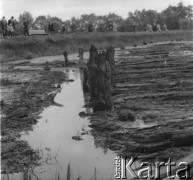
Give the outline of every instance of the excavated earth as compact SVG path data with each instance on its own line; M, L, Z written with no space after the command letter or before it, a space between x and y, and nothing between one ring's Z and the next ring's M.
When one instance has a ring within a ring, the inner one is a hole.
M193 50L193 42L166 42L116 50L116 71L114 77L114 86L112 86L112 99L114 103L114 109L110 112L95 112L91 114L84 114L89 116L92 129L91 132L94 138L96 146L102 147L105 149L110 149L126 156L136 155L140 158L154 161L157 160L167 160L170 156L174 161L193 153ZM61 106L54 102L54 97L60 90L60 84L65 81L70 81L63 71L43 71L44 63L38 64L22 61L16 65L9 65L5 63L1 65L1 149L2 173L10 173L23 171L27 171L30 167L38 165L39 155L24 141L19 140L21 132L32 130L32 126L37 123L40 114L44 108L52 105ZM52 69L63 68L64 64L59 61L54 61L48 64ZM85 93L86 102L89 102L89 93ZM78 67L76 62L72 62L70 66Z
M67 78L65 73L61 71L43 71L44 64L36 64L37 69L33 64L30 69L16 67L21 66L25 67L26 63L22 64L13 65L2 64L1 67L1 165L2 165L1 169L3 174L7 174L17 172L27 172L30 168L38 165L39 156L37 151L33 150L26 141L19 140L20 134L22 132L26 132L32 130L32 126L35 125L40 117L39 116L43 109L51 105L61 106L54 102L54 98L60 90L60 84L65 81L72 81ZM51 69L54 67L50 64ZM27 63L29 65L31 63Z
M132 155L142 159L151 161L159 160L163 160L167 161L169 157L174 160L178 160L188 155L193 153L193 67L193 42L170 42L119 50L116 54L116 65L115 84L112 88L112 98L114 102L114 112L102 113L91 116L92 129L92 133L95 138L95 143L105 148L109 148L119 153L130 157Z

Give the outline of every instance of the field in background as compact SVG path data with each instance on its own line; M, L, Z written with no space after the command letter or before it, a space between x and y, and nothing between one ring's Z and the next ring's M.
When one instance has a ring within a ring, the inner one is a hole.
M192 31L168 31L170 32L153 33L143 32L139 32L135 34L133 33L114 32L102 33L95 32L91 33L77 33L61 35L38 36L26 37L15 37L11 39L2 39L0 46L1 62L10 61L20 59L30 59L36 57L42 56L61 55L64 49L70 53L77 52L80 47L87 51L92 43L94 45L99 49L105 48L110 45L117 47L125 46L142 45L144 41L147 43L166 41L173 41L191 40L193 39L193 35Z

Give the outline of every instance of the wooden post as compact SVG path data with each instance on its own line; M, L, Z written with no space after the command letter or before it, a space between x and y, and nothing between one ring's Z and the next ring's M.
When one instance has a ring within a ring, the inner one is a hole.
M91 96L90 100L91 102L96 100L97 96L97 75L96 77L97 71L97 65L96 61L97 63L98 54L97 49L93 46L91 46L90 51L90 56L89 61L87 65L89 73L89 81L91 92Z
M63 53L65 61L66 66L70 65L69 64L68 59L68 54L66 50L64 51L63 52Z
M98 82L98 100L104 103L104 110L110 110L112 109L111 94L111 90L110 92L111 86L111 67L109 61L106 59L107 55L105 52L101 52L103 53L99 54L98 63Z
M83 57L84 59L83 55L84 57L84 52L82 48L79 48L79 64L82 64L83 62Z
M114 58L115 52L114 48L111 46L107 48L106 55L106 60L109 61L110 66L111 70L111 82L113 85L114 87L115 83L115 79L114 81L115 75L115 62Z
M90 51L90 58L88 64L87 63L89 74L89 81L91 93L91 97L90 101L93 102L93 108L95 111L99 111L110 110L112 109L111 92L110 93L111 85L111 68L110 61L114 60L114 49L111 48L108 53L104 52L100 53L98 53L96 48L93 46L91 46ZM112 68L113 66L113 62L112 63Z
M89 82L89 73L87 67L85 67L83 71L84 78L83 83L83 91L85 92L89 92L90 91Z
M49 63L50 62L46 61L44 69L44 71L50 71Z
M97 77L96 76L97 80L97 100L100 101L104 102L105 104L104 99L104 85L105 81L104 77L105 67L105 60L106 62L105 52L101 52L103 53L99 53L98 57L97 66L97 75L96 73Z

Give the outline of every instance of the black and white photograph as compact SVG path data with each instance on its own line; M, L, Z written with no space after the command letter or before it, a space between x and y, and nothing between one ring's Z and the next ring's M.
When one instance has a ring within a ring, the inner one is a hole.
M110 180L123 179L132 180L136 179L157 180L193 180L193 0L187 0L30 0L0 0L0 89L1 169L1 180Z

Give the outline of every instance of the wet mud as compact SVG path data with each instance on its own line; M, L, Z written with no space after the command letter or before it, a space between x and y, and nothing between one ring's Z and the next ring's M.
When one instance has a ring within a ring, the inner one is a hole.
M111 87L112 98L114 105L113 111L105 112L81 112L79 116L88 117L91 129L90 132L94 138L95 145L104 149L109 149L119 154L126 156L137 156L141 159L152 161L159 160L168 160L168 156L174 160L178 160L188 155L193 153L193 67L193 42L167 42L135 47L116 49L115 54L115 85ZM25 172L29 169L38 165L40 157L38 152L29 146L28 142L20 139L21 133L31 131L40 118L39 116L43 109L51 105L56 106L62 106L54 101L55 96L62 90L60 84L66 81L71 81L61 69L66 68L62 60L56 58L48 63L52 71L43 71L46 62L21 61L12 65L4 63L1 67L1 137L2 147L1 151L2 169L2 173L7 174L19 172ZM79 68L78 60L74 59L74 61L70 61L69 67ZM85 106L89 106L90 93L84 93L85 102ZM84 134L79 136L80 143ZM88 59L85 59L83 66L86 64Z
M6 67L7 66L2 66L1 71L2 78L1 79L1 145L1 153L2 173L9 174L9 173L25 171L31 166L38 165L39 156L37 152L30 147L26 141L19 140L21 131L27 131L32 130L32 126L38 122L40 112L45 108L51 105L60 106L60 105L54 102L54 98L60 89L58 85L65 81L68 81L64 72L47 72L40 70L33 70L17 69L17 67L11 70Z
M112 87L112 93L114 104L114 111L112 112L98 114L91 116L91 121L92 133L95 138L95 141L103 147L109 148L119 154L126 156L137 156L143 159L151 161L160 160L166 160L170 157L175 160L177 160L193 152L193 82L192 78L193 74L193 42L179 42L177 43L170 43L145 46L116 51L117 56L116 61L115 87Z

